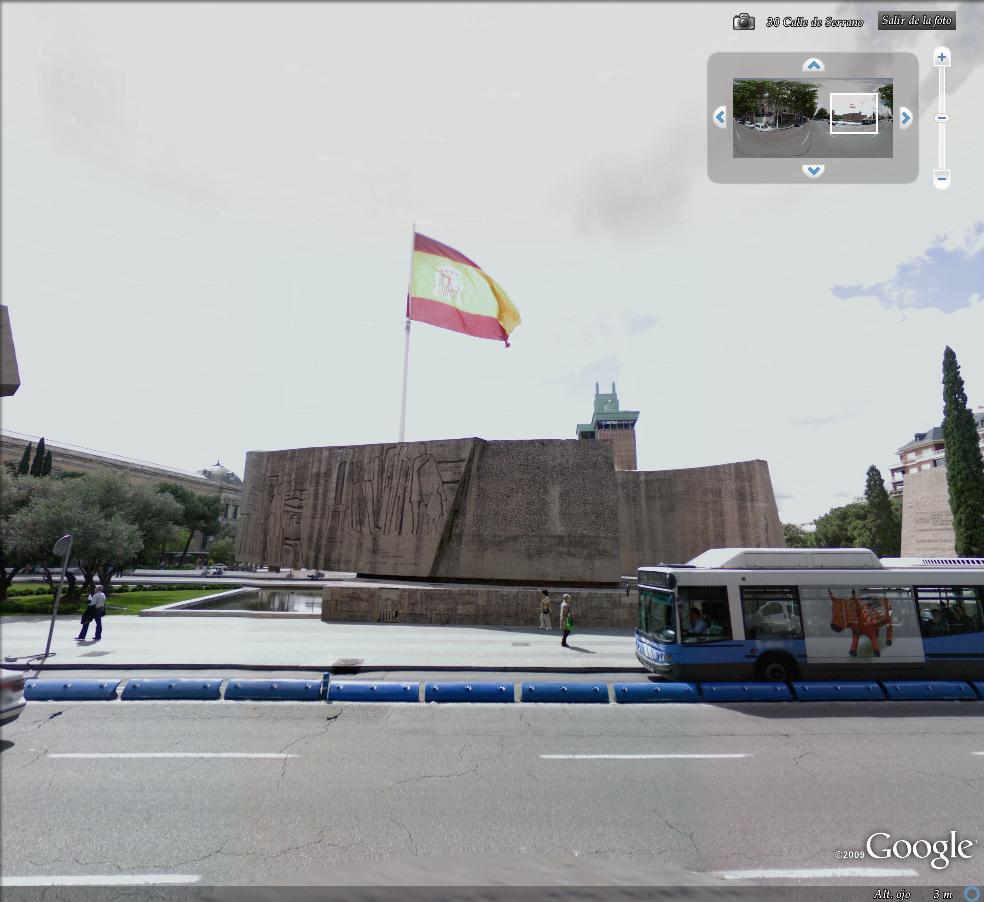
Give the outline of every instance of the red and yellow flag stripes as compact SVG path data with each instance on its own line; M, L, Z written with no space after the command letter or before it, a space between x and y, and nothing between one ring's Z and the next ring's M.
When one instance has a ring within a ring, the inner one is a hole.
M508 338L521 321L518 311L501 287L475 263L456 250L424 235L415 233L412 260L411 283L407 306L407 318L484 339L503 340L508 347Z

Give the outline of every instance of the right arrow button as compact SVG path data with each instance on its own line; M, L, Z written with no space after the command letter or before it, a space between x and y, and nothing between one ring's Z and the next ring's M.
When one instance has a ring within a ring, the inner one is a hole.
M914 118L911 112L907 107L901 106L899 109L899 126L900 130L905 130L909 128L913 122Z

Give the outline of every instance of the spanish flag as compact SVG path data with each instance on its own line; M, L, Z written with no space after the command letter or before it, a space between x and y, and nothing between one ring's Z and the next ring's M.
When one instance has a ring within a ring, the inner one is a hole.
M510 334L521 322L518 311L501 287L474 262L452 248L416 232L414 238L410 287L407 304L407 318L476 337L504 341L508 348Z

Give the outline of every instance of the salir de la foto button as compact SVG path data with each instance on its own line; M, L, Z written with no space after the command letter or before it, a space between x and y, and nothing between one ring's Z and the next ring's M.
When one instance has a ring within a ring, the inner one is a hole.
M878 14L878 30L956 30L956 10L880 10Z

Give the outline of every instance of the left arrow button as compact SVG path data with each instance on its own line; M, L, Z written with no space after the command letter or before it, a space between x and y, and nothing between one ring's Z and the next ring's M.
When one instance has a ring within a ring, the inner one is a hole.
M723 129L727 128L727 116L726 107L722 105L715 110L712 117L712 120L716 126Z

